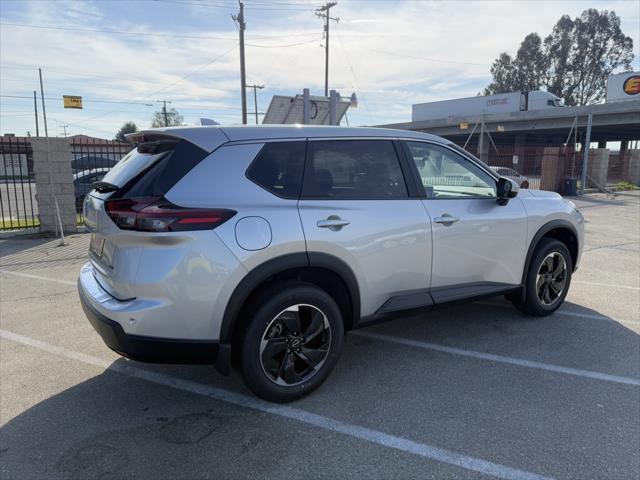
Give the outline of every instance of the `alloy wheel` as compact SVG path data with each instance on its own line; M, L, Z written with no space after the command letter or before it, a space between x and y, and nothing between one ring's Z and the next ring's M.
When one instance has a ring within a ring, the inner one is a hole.
M325 314L315 306L304 304L296 304L282 311L269 322L262 337L260 347L260 360L263 371L270 380L278 385L287 386L298 385L312 378L320 369L327 358L331 344L331 327Z
M559 252L552 252L545 257L540 266L536 278L536 292L539 300L544 306L549 306L555 303L561 296L565 288L567 277L567 271L565 259Z

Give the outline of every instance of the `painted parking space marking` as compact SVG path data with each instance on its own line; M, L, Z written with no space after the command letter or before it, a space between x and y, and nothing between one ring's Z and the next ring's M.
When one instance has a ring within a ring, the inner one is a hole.
M69 281L65 280L42 276L13 271L2 269L0 269L0 274L11 275L25 278L51 282L58 283L66 285L77 285L77 282L73 281Z
M585 318L591 319L611 321L625 325L640 326L640 321L624 320L616 319L602 315L587 314L578 312L574 312L566 310L557 310L553 315L562 315ZM44 281L48 281L68 285L77 285L77 282L64 280L19 272L2 269L0 269L0 274L12 275L20 277ZM503 308L511 308L511 306L488 301L482 301L477 304L488 305ZM626 287L634 289L637 287Z
M551 364L517 358L458 348L416 340L373 332L361 331L355 331L348 333L351 335L408 346L445 353L512 365L564 374L598 380L635 386L640 386L640 379L629 377L613 375L593 371L578 369Z
M568 316L578 318L606 321L617 323L637 328L640 327L640 321L628 320L623 320L603 315L578 312L565 309L561 307L561 308L555 311L552 315ZM494 301L478 301L477 304L509 309L513 309L512 304L502 303L498 303Z
M548 480L552 478L473 457L357 425L344 422L307 411L299 408L267 402L254 397L236 393L223 389L146 370L135 366L131 363L115 364L110 361L64 348L6 330L0 328L0 338L8 340L62 357L112 371L116 373L214 399L220 401L290 419L372 443L483 474L510 480Z
M605 287L617 289L627 289L631 290L640 291L640 287L624 285L605 283L595 282L576 280L572 280L572 284L576 284L585 285Z

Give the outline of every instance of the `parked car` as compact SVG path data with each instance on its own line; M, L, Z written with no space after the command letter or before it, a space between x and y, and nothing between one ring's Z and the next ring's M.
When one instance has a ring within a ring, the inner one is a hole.
M95 168L93 169L85 170L78 172L73 175L73 180L75 200L76 210L77 212L81 212L83 203L85 197L92 189L92 184L101 180L110 169L108 168Z
M488 167L499 175L499 176L508 178L513 180L522 188L529 188L530 184L528 177L522 174L511 168L498 166L490 166Z
M83 170L87 170L99 168L110 168L116 165L119 160L112 158L108 158L100 156L92 155L86 155L76 158L72 159L71 163L73 171Z
M262 398L278 402L291 401L316 389L335 367L343 344L344 332L405 311L421 309L475 297L506 294L516 307L533 316L549 315L563 303L583 249L583 217L573 204L552 192L521 189L448 140L423 133L375 128L261 126L151 129L130 137L138 146L116 165L84 200L85 223L92 232L89 259L79 276L79 295L87 318L109 347L124 356L147 362L213 363L226 375L233 364L239 368L249 388Z

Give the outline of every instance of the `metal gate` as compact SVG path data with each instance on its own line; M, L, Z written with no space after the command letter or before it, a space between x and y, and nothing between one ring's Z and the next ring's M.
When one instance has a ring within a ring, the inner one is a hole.
M33 171L33 158L29 137L1 136L0 141L0 212L1 216L0 231L28 229L39 229L40 224L38 216L38 208L36 196L36 186Z
M124 156L134 147L129 143L90 137L82 135L70 137L70 143L72 154L71 164L72 168L77 215L79 224L83 222L82 213L82 206L84 198L91 189L91 184L98 181Z

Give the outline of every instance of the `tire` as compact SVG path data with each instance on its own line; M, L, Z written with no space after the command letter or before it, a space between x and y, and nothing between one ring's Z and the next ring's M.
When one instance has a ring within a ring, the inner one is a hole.
M535 316L543 316L550 315L562 305L570 287L573 268L571 256L569 251L565 244L558 240L550 238L543 238L539 243L532 257L526 277L525 284L525 300L519 295L509 296L515 307L527 314Z
M341 312L335 301L323 290L310 283L302 282L283 282L260 293L245 310L250 317L244 319L245 328L241 343L240 367L246 385L258 396L266 400L281 403L292 401L311 392L320 386L332 371L338 360L343 344L344 330Z

